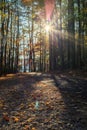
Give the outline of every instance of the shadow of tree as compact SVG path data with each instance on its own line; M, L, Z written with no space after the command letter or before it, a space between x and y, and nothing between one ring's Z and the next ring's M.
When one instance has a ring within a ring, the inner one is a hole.
M87 128L87 80L80 79L75 77L64 75L58 74L60 75L53 76L54 79L56 83L56 85L61 94L66 107L66 108L62 113L62 118L61 118L63 122L67 122L65 126L65 129L76 130L86 130ZM68 116L68 120L67 118Z

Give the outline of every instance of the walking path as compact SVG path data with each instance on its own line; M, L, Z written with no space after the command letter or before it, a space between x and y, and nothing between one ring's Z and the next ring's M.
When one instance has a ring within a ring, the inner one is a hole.
M62 74L56 75L37 73L31 73L27 74L23 73L24 74L9 75L0 78L0 130L64 130L87 130L87 80L80 79L69 76L63 75Z

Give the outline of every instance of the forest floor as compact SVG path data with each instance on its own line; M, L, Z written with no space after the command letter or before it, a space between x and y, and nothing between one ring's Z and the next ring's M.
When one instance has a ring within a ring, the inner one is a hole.
M71 71L70 73L59 73L54 74L34 73L27 73L9 74L4 77L0 77L0 130L87 130L87 80L86 76L83 77L79 75L74 74L73 75Z

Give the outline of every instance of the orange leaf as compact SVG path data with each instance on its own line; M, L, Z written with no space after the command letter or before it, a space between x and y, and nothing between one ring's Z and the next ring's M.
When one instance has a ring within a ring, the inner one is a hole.
M19 118L17 117L13 117L14 122L18 122L19 120Z
M50 102L46 102L46 105L49 106L50 104Z
M30 130L36 130L36 128L34 127Z

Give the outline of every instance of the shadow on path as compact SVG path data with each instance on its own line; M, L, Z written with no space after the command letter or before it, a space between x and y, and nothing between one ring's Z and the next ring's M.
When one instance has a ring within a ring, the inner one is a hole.
M0 78L0 125L1 129L0 130L6 130L4 129L13 130L28 130L28 129L32 130L33 128L36 130L87 130L87 94L86 96L87 90L87 81L85 80L79 79L72 77L60 74L58 75L45 74L39 73L18 73L20 74L12 75L8 75L5 77ZM3 118L2 119L4 113L7 113L9 117L9 121L6 122ZM39 101L39 105L38 109L35 108L35 104L37 100Z
M65 129L68 130L87 130L87 80L80 79L73 77L65 75L60 74L58 75L54 75L53 77L56 83L56 85L61 94L62 97L66 107L65 110L62 114L62 121L67 122L69 123L65 123L68 125L65 125Z

